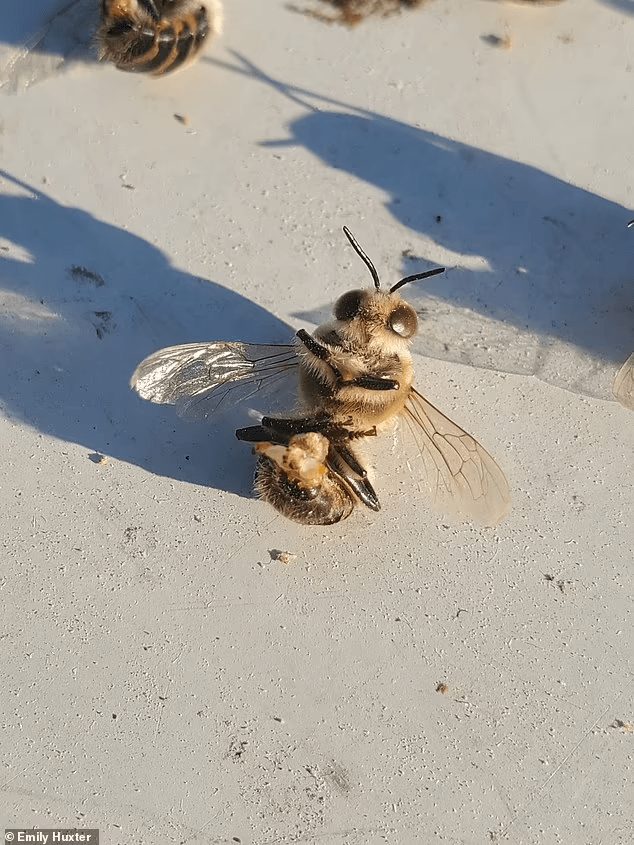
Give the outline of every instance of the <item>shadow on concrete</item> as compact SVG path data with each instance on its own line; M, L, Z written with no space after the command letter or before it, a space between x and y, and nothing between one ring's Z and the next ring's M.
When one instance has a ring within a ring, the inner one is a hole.
M532 374L560 387L609 399L617 364L630 355L634 333L634 238L627 228L631 210L533 167L368 111L352 107L310 91L272 79L236 53L239 64L230 68L274 88L302 106L305 113L289 124L287 136L263 145L275 148L303 147L330 167L343 171L385 193L385 206L395 219L428 243L404 243L401 276L426 269L433 264L420 252L442 247L449 272L408 290L406 295L418 309L424 322L416 348L423 354L502 371ZM296 316L319 322L327 312L326 308ZM364 233L354 230L362 245Z
M0 403L7 416L58 439L83 445L87 450L86 461L96 452L147 468L151 472L194 483L211 485L248 496L254 463L248 448L234 439L234 421L186 423L177 419L173 409L143 402L127 385L138 361L157 348L178 343L222 339L288 343L290 329L264 309L218 284L177 270L160 250L129 232L100 221L80 209L61 205L43 193L0 171L3 184L0 202L0 339L3 365L0 371ZM239 415L240 425L249 424L243 412Z

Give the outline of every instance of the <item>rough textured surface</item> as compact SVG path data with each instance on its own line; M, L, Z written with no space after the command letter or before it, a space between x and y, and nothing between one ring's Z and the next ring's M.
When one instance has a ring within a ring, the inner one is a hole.
M0 247L2 646L1 820L12 826L101 828L104 843L207 843L351 845L508 842L514 845L629 845L634 838L632 791L634 688L632 619L634 414L609 399L611 380L634 347L632 195L632 27L629 4L589 0L545 6L438 0L416 11L346 30L289 11L284 0L225 0L226 34L193 68L158 83L94 64L80 36L91 5L69 4L29 54L19 46L39 25L34 2L14 11L0 53L2 96ZM513 496L512 512L499 528L488 530L440 521L390 439L376 477L382 512L361 511L334 528L300 528L249 497L254 460L232 429L250 423L244 411L215 426L187 423L131 394L126 383L140 359L162 345L209 339L285 342L291 327L313 329L341 293L368 280L340 229L349 225L387 282L442 263L452 270L408 295L425 317L415 359L418 389L483 443L506 469ZM497 48L490 35L510 41L511 50Z

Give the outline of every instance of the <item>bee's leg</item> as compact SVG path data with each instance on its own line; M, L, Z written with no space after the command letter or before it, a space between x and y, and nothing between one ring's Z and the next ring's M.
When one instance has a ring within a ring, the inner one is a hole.
M252 426L236 430L235 434L238 439L245 442L251 442L255 443L266 442L274 443L280 445L288 445L289 440L291 435L283 433L259 425L257 426Z
M333 423L326 417L322 415L313 417L287 418L263 417L261 424L263 428L277 434L281 437L314 432L322 434L329 439L341 440L349 438L349 432L346 428Z
M355 386L371 390L398 390L400 386L398 381L391 379L387 379L369 375L364 375L351 380L344 380L342 374L333 364L330 360L331 355L329 350L317 341L305 330L301 329L295 334L311 353L328 364L339 381L339 387L350 386Z
M382 508L377 496L370 482L366 479L359 480L350 476L344 476L345 482L359 499L364 504L370 509L377 512Z
M348 437L351 439L356 439L364 437L374 437L378 435L377 429L376 425L371 428L365 431L348 431Z
M338 455L352 471L364 479L367 477L367 470L361 465L356 457L348 447L343 443L338 443L335 445L331 443L331 447L336 450Z
M367 476L367 472L347 448L341 444L335 446L331 442L328 454L327 463L331 471L345 482L364 505L375 511L380 511L380 502Z
M340 425L331 422L327 417L287 418L274 418L263 416L261 425L236 430L237 438L249 442L261 442L268 441L286 445L290 437L296 434L315 432L321 434L330 440L339 443L354 439L377 436L377 430L376 426L364 431L359 431L346 427L353 424L351 418L346 424Z
M304 329L297 330L296 336L306 347L309 351L317 357L329 363L336 375L341 376L339 372L330 362L330 351L316 340Z
M350 431L334 424L328 419L324 417L288 418L277 418L264 416L260 425L240 429L236 430L236 437L240 440L248 442L270 442L282 445L288 445L290 438L295 435L313 432L323 434L326 438L340 440L350 438Z
M377 391L398 390L400 386L398 381L391 379L386 379L369 375L364 375L351 380L342 380L339 384L340 387L349 386L355 386L371 390Z
M313 338L306 330L302 329L295 334L299 339L313 355L327 363L340 383L344 383L343 377L338 368L330 361L331 355L330 351Z

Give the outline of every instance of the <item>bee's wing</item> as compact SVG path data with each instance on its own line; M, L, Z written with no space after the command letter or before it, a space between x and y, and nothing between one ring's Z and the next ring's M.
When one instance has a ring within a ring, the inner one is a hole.
M618 372L613 384L613 393L620 403L625 407L634 410L634 353L632 353Z
M513 325L511 321L496 318L464 306L460 306L431 295L421 295L416 298L415 310L421 319L421 330L412 342L411 350L419 355L495 371L531 375L546 383L577 393L605 400L611 399L611 387L614 376L614 361L562 337L544 335L541 331Z
M17 47L0 46L0 87L11 93L16 93L35 83L60 74L77 62L83 63L96 61L92 45L98 21L98 4L93 0L60 0L55 4L57 8L34 34Z
M296 398L297 392L293 381L297 381L298 359L293 345L268 345L237 342L210 342L179 345L158 350L140 363L131 378L130 385L143 398L156 403L175 405L179 415L192 418L204 418L218 416L255 394L263 392L293 390Z
M495 461L477 441L439 411L412 387L405 409L405 417L424 463L428 482L435 504L443 508L473 517L487 525L494 525L502 519L508 510L510 494L505 476Z

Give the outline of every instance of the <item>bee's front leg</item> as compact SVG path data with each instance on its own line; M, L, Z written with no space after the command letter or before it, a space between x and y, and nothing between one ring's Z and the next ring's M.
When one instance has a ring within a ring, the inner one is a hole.
M346 380L336 366L332 363L330 351L313 338L306 330L302 329L295 334L298 338L312 354L328 363L338 380L338 387L343 387L354 386L377 391L398 390L400 386L398 381L365 374L354 379Z
M386 379L375 376L367 375L363 375L351 380L340 380L339 387L354 386L364 388L369 390L378 391L398 390L400 386L398 381L391 379Z

